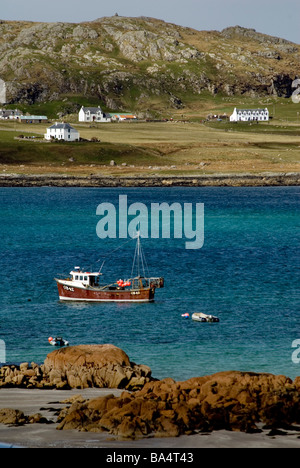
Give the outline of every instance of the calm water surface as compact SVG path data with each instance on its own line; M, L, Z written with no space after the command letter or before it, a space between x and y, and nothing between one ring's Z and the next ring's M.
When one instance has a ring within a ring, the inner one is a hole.
M300 337L299 290L299 247L300 243L299 198L299 187L253 188L162 188L116 189L46 188L0 188L1 242L0 249L1 283L0 338L6 342L6 362L36 361L43 362L47 354L54 349L48 345L48 336L63 335L72 345L94 343L111 343L125 350L132 361L149 365L155 377L161 378L168 376L180 380L225 370L244 370L288 375L293 378L300 374L300 365L292 362L292 342ZM156 292L156 302L149 304L65 304L59 302L54 277L67 275L77 265L98 271L104 259L104 279L113 280L130 275L135 243L127 242L122 249L116 250L125 240L114 239L100 240L95 233L97 224L96 207L103 202L111 202L117 207L120 194L128 195L128 203L143 202L150 208L151 202L205 203L205 240L203 248L198 250L185 250L185 239L142 239L149 269L152 276L165 276L165 288ZM199 311L215 314L221 319L219 324L204 324L182 319L181 313Z

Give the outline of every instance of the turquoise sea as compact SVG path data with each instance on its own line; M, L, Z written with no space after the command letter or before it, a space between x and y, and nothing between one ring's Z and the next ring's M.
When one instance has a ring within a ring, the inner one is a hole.
M6 362L13 363L34 361L41 363L53 349L48 343L48 337L61 335L73 345L95 343L111 343L123 349L135 363L149 365L156 378L170 377L180 380L225 370L240 370L281 374L293 377L300 375L300 365L292 361L292 342L300 338L299 286L300 246L299 187L249 188L130 188L126 189L76 188L45 188L0 188L0 262L1 272L0 340L4 340L6 348ZM156 291L156 302L148 304L101 303L97 304L59 303L54 276L67 276L76 265L99 270L104 259L104 278L116 280L130 274L135 244L124 239L99 239L95 230L100 217L96 215L97 205L107 201L118 207L119 195L128 195L128 204L139 202L149 206L152 202L205 203L205 242L200 250L185 250L186 239L143 239L142 243L150 272L154 276L165 276L165 288ZM199 323L181 318L182 313L200 311L217 315L221 322L213 324Z

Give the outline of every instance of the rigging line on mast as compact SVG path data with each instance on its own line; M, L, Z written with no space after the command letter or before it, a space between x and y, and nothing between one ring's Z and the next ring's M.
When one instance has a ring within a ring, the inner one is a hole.
M125 245L130 242L136 237L132 238L123 243L123 244L110 252L109 254L101 256L95 263L96 263L100 262L103 258L105 259L102 264L100 270L100 272L102 268L104 263L108 257L109 257L115 252L120 249ZM93 266L89 267L92 268L92 267Z
M144 251L141 245L141 256L144 272L147 272L148 276L150 276L149 271L149 270L145 254L144 255Z
M139 276L139 267L138 269L139 261L139 232L137 236L138 240L135 250L133 262L132 267L131 276L133 277L134 275L135 277L134 272L136 266L137 272L137 276Z

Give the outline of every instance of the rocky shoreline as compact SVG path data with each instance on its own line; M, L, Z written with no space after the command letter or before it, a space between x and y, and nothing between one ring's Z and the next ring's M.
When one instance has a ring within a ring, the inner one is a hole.
M31 389L47 389L68 390L74 388L122 388L132 391L140 389L147 383L152 380L151 373L151 369L145 365L138 365L131 362L125 352L112 345L80 345L74 347L58 349L49 354L42 365L33 362L31 363L24 362L19 365L5 365L0 368L0 388L10 388L15 387Z
M288 377L269 374L232 371L218 373L210 376L196 377L183 382L177 382L170 378L161 380L153 379L149 366L132 364L125 352L112 345L81 345L56 350L48 355L43 365L23 363L19 366L3 366L0 370L0 424L15 426L38 423L48 424L53 423L39 413L29 416L18 409L1 407L1 391L6 388L57 390L63 394L65 390L101 388L124 389L119 394L111 393L91 399L86 399L78 396L65 402L67 404L56 414L56 429L104 434L112 436L119 440L132 440L186 436L223 430L246 433L260 433L264 430L269 430L271 435L283 434L286 430L300 431L300 376L293 381Z
M262 174L213 174L209 175L155 176L103 176L99 175L79 176L52 174L25 175L11 174L0 175L0 187L42 187L46 186L57 187L173 187L204 187L209 186L250 187L273 186L300 186L300 173L264 173Z

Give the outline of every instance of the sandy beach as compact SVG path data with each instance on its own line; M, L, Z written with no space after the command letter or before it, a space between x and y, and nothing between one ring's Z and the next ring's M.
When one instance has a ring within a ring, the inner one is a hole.
M31 424L18 427L10 427L0 423L0 446L28 448L71 448L142 449L174 449L223 448L300 448L299 431L289 432L284 435L269 436L267 431L257 434L248 434L236 432L220 431L209 434L199 434L174 438L150 438L133 441L127 441L115 440L111 435L85 432L78 432L73 430L57 431L55 412L67 405L62 402L76 395L82 395L83 398L90 399L100 396L104 396L112 393L118 397L123 390L102 389L70 390L66 391L50 390L12 389L0 389L0 408L20 409L26 415L39 413L54 422L50 424Z

